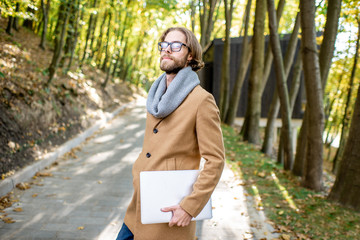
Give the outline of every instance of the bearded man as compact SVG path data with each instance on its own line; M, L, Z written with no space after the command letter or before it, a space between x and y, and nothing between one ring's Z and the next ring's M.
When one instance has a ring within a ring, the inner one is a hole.
M145 133L142 152L132 167L134 194L126 213L123 226L118 235L117 240L195 240L196 222L190 220L199 214L208 201L220 178L224 164L224 148L219 116L219 111L212 95L202 88L196 72L204 66L202 59L202 49L195 36L190 30L182 27L174 27L166 30L162 35L158 44L158 48L160 52L160 68L165 72L153 84L149 92L147 103L147 116ZM141 224L139 177L141 171L188 170L199 169L201 157L206 161L193 187L192 193L184 198L177 206L164 206L161 210L165 212L172 212L172 217L169 223L153 224Z

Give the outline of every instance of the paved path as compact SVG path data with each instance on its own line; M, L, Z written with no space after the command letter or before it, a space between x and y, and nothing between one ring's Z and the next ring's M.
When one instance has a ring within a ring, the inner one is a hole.
M24 191L14 189L14 196L18 201L4 211L16 222L8 225L0 220L0 239L115 239L121 226L126 209L132 195L132 182L131 169L134 161L140 153L144 134L146 113L144 100L139 100L137 104L131 106L116 117L100 131L95 134L87 141L80 146L75 158L63 158L58 160L58 164L45 171L52 173L51 177L39 177L33 181L31 188ZM271 239L271 228L265 223L263 214L253 209L251 200L246 197L243 189L234 177L232 171L226 167L221 180L213 195L213 219L197 222L197 238L203 240L214 240L219 239L230 240L253 239ZM21 208L21 212L15 212L16 208Z

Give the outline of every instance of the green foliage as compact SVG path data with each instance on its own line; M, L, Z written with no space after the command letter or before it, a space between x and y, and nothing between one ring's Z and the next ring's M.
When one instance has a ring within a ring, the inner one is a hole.
M247 192L255 197L257 210L264 210L267 216L270 220L276 231L282 234L291 235L292 239L357 239L360 232L360 228L358 224L360 221L360 214L339 206L328 201L326 197L333 181L331 175L325 174L325 181L326 191L320 193L316 193L301 187L298 178L285 171L271 159L267 157L252 145L243 142L239 142L239 135L233 128L226 126L222 126L226 151L226 157L227 161L238 174Z
M5 76L1 71L0 74L0 78L5 78Z

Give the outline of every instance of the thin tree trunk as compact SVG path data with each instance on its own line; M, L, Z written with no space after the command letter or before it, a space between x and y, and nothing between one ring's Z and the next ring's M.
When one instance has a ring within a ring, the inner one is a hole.
M265 135L264 140L261 151L268 155L272 155L273 148L275 124L278 113L280 109L280 103L277 90L275 90L268 114L267 120L267 124L265 130ZM295 22L294 28L289 41L288 46L284 60L284 64L285 78L286 80L288 78L295 54L298 41L298 35L300 27L300 16L298 12ZM301 72L297 76L294 72L292 84L292 88L297 86L298 91L298 84L297 80L299 80ZM297 62L301 62L300 54L298 54ZM297 92L296 90L295 97L296 99ZM279 161L283 163L283 160ZM291 113L293 108L291 108ZM268 46L271 47L271 45ZM295 66L294 69L295 72Z
M109 13L109 18L108 23L107 34L105 50L105 58L102 66L101 68L105 73L106 69L108 60L109 52L108 54L108 49L110 38L109 40L110 33L111 21L112 15L110 11Z
M320 71L322 86L324 90L327 81L328 75L330 69L333 56L338 28L338 25L341 8L341 0L328 0L327 14L323 41L320 48L319 60L320 62Z
M196 9L195 0L190 0L190 4L189 2L190 8L190 12L191 10L190 16L191 26L192 32L195 32L195 19Z
M302 185L316 191L322 190L322 179L323 147L322 138L324 122L324 116L323 101L322 97L323 93L320 75L320 70L319 61L317 53L315 22L315 1L300 0L301 25L302 29L302 49L304 70L305 82L308 103L307 105L308 115L306 164L303 181Z
M261 110L261 86L263 77L264 55L265 40L264 33L265 27L266 5L266 0L257 0L256 3L255 17L253 43L253 56L252 61L251 74L249 82L248 100L247 111L247 118L248 116L247 124L242 127L246 127L243 132L243 139L248 141L251 143L258 144L260 141L260 136L259 125Z
M261 90L263 92L270 74L272 64L273 60L272 46L271 45L269 41L265 56L264 71L264 72ZM281 18L281 17L285 4L285 0L280 0L278 4L278 5L276 13L276 20L278 26Z
M359 149L360 143L360 88L358 88L357 99L354 108L354 112L352 117L348 140L347 140L344 152L343 159L339 167L339 169L335 183L329 195L329 199L333 201L337 202L343 205L353 208L358 211L360 211L360 187L359 189L360 183L360 147Z
M12 30L14 19L14 17L13 16L9 16L8 18L8 22L7 26L6 31L7 34L12 35Z
M252 3L252 0L248 0L244 16L244 33L241 51L241 57L239 62L237 75L231 96L229 107L225 121L225 123L229 125L233 125L236 116L242 88L248 68L250 62L252 50L249 45L248 32L249 23L250 19L250 11Z
M230 80L230 44L231 38L230 40L231 20L232 20L233 0L230 1L230 6L228 6L228 0L224 0L225 10L226 27L225 30L225 39L223 52L221 77L220 96L219 106L220 114L222 121L224 121L228 108L229 102Z
M341 4L341 0L329 0L328 2L327 15L325 29L324 33L324 37L320 51L319 57L320 73L322 89L322 95L325 88L326 83L328 74L332 59L334 50L334 46L338 29L338 23L339 15ZM305 149L297 149L296 154L300 156L295 156L295 161L302 161L297 164L301 165L305 165L305 163L300 163L305 161L306 152L304 152ZM306 142L308 138L302 137L298 139L305 142L305 143L297 141L299 145L306 145L310 144ZM308 127L303 125L312 123L309 121L303 121L301 128L305 128L308 129ZM309 114L304 114L304 116L309 116ZM305 112L309 110L306 108Z
M289 96L287 88L287 84L283 61L281 49L279 36L277 32L278 29L277 24L275 8L274 4L274 0L267 0L269 18L270 40L271 44L275 62L275 68L277 79L277 87L281 104L282 128L282 137L284 137L284 169L289 171L292 167L293 161L292 131L291 124L291 120L290 103Z
M80 62L80 67L81 67L85 59L88 55L88 44L93 26L94 18L94 12L90 13L89 23L88 26L87 33L86 37L84 50L83 55ZM97 0L94 0L93 6L95 9L97 1Z
M64 8L63 8L65 12L60 15L64 18L57 21L59 21L59 25L62 26L61 32L56 35L55 42L55 48L53 56L52 61L49 67L49 78L47 84L48 85L50 84L54 77L58 66L59 61L61 57L65 37L67 22L68 18L69 4L67 1L65 4L64 2Z
M18 17L14 17L13 24L13 26L12 26L14 30L19 31L18 23L19 19ZM15 13L19 12L20 8L20 3L18 2L16 2L15 12L17 12Z
M47 32L48 26L47 28L48 22L48 18L50 6L51 0L47 0L47 2L45 6L44 0L41 0L41 4L43 15L43 26L41 38L41 41L39 45L41 49L45 50L46 38Z
M337 167L342 160L342 158L343 152L346 144L348 133L349 135L348 128L351 117L351 103L352 93L354 86L354 82L357 65L358 59L359 46L360 36L360 17L358 20L358 33L355 52L353 65L351 74L350 78L350 82L348 88L348 93L343 117L342 122L342 127L341 131L340 144L333 161L333 168L332 170L335 174L336 172Z
M104 28L105 30L105 25L107 17L109 13L109 10L106 10L104 14L103 20L101 25L98 39L96 47L97 51L96 62L97 65L100 65L101 60L101 56L102 50L101 52L102 47L103 33Z
M73 60L75 52L75 50L79 34L78 27L79 27L80 13L80 0L77 0L75 8L76 8L75 26L73 37L74 37L73 41L71 42L70 51L70 57L66 70L66 72L70 70L72 65Z

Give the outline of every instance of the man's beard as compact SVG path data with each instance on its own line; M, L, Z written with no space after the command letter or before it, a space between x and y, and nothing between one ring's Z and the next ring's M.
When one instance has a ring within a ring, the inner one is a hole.
M161 57L160 64L160 69L168 74L176 74L182 69L186 66L188 55L184 56L184 58L180 59L173 58L173 57L169 55L165 55ZM164 58L162 57L167 57L171 59L172 61L167 62L166 60L165 63L162 59Z

